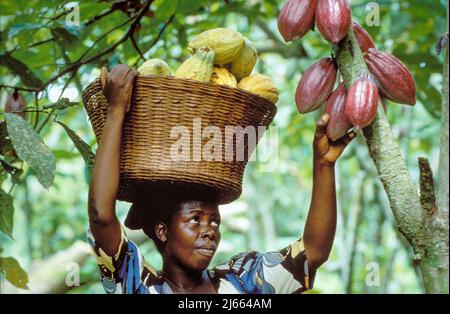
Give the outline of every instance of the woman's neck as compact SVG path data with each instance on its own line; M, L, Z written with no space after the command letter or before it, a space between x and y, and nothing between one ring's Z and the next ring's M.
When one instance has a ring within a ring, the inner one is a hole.
M190 291L195 289L200 286L204 283L203 271L199 270L187 270L172 262L168 263L163 264L162 272L163 276L167 279L173 284L182 289Z

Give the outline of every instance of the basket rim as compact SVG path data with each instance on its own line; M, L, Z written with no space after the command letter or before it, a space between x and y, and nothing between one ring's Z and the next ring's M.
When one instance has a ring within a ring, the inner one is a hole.
M275 110L274 117L277 110L276 104L261 96L240 88L238 87L232 87L225 85L217 84L210 82L202 82L195 80L191 79L179 78L173 76L161 77L163 76L143 75L138 75L133 83L133 86L137 80L156 81L160 80L188 82L195 85L202 86L207 86L210 88L218 90L225 89L233 92L237 92L245 94L249 97L253 97L259 102L263 102L272 106L272 110ZM94 88L93 86L100 83L100 78L96 78L90 83L86 87L83 91L83 95L90 89Z

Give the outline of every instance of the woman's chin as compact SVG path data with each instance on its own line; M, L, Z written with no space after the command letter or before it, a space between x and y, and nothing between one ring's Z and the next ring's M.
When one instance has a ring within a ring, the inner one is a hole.
M208 268L209 265L214 255L215 254L209 255L211 254L203 254L197 251L194 258L194 255L190 261L190 263L194 266L193 268L197 270L203 270L207 268Z

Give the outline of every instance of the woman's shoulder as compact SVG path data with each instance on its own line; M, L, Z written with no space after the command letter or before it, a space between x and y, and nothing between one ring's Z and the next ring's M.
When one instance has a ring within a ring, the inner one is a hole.
M310 287L307 265L301 239L280 250L262 253L255 251L249 251L238 253L233 256L226 262L218 265L213 268L214 275L217 281L229 282L245 293L285 293L302 292Z
M213 269L215 271L222 272L224 271L233 272L239 275L244 271L250 271L254 267L255 267L259 264L263 264L267 266L274 266L281 263L285 260L287 251L285 249L278 251L274 251L263 253L256 251L246 251L238 253L232 256L227 262L216 265Z

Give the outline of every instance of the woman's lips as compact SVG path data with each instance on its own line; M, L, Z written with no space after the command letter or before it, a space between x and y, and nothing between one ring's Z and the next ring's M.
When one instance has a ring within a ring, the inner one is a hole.
M206 256L211 257L214 255L216 248L207 246L209 247L204 246L206 247L199 247L197 250L200 254Z

